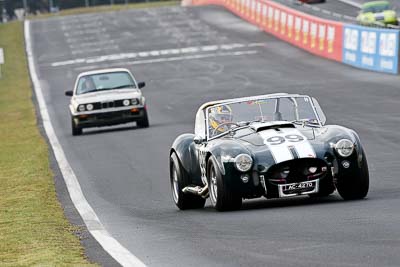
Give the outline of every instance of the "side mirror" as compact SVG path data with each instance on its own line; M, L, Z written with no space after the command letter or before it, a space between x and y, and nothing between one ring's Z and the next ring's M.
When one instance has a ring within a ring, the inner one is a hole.
M68 96L73 96L73 91L69 90L67 91L65 91L65 95Z
M146 83L145 85L145 82L139 82L138 85L139 90L140 89L144 87L145 87Z
M200 136L196 135L193 140L195 144L202 144L203 143L205 139L204 139Z

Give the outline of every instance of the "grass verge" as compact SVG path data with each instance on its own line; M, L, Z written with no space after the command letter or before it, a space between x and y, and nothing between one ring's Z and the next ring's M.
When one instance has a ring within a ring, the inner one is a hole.
M0 219L0 266L18 266L47 265L51 266L68 265L92 265L84 258L84 252L77 237L72 232L79 230L69 224L57 199L52 173L49 164L49 156L47 144L37 128L34 106L31 99L32 93L24 47L23 26L20 21L6 24L0 24L0 47L4 47L6 64L1 66L3 76L0 80Z
M38 19L52 17L60 16L75 15L90 13L95 13L115 11L120 11L128 9L150 8L153 7L172 6L176 6L180 5L181 1L175 1L167 0L165 1L159 1L139 3L113 5L94 6L92 7L77 8L62 10L57 13L49 13L32 16L27 17L30 19Z

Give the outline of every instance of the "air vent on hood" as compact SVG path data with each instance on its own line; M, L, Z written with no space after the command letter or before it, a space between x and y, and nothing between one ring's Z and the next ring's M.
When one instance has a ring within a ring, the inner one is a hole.
M257 132L269 129L288 128L295 128L294 124L291 123L286 121L275 121L271 122L261 122L253 123L249 126Z

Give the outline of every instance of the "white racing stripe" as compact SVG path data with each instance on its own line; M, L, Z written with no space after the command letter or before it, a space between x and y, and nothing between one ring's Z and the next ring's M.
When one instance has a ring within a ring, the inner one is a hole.
M35 67L32 49L30 26L30 21L25 20L24 29L26 45L26 49L28 60L30 74L37 99L42 120L45 131L66 184L69 194L74 205L78 211L86 225L88 230L103 248L119 263L123 266L145 266L145 264L141 261L109 234L100 221L93 209L86 200L76 176L74 172L66 158L65 154L61 145L58 140L51 122Z
M279 128L279 130L274 129L270 129L259 132L260 136L263 138L264 142L268 147L276 163L278 163L294 159L295 157L302 158L315 158L316 156L315 152L312 146L305 136L296 128ZM291 149L294 149L296 156L292 153Z
M310 143L307 139L307 137L302 134L298 129L294 128L281 128L283 129L279 129L284 133L285 136L292 136L290 135L297 136L295 135L300 136L304 139L303 140L298 142L288 142L290 146L293 146L296 151L299 158L313 158L317 157L315 151Z
M260 136L263 138L264 142L268 147L274 159L275 163L279 163L285 161L292 160L293 156L287 145L286 141L282 142L283 139L284 141L284 136L283 132L278 131L274 129L268 129L270 130L266 130L259 132Z

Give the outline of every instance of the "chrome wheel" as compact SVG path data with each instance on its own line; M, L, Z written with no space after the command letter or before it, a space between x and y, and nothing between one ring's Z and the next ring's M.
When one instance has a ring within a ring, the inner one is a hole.
M173 165L172 176L173 174L173 188L172 192L173 194L173 198L176 204L179 200L179 190L178 177L175 165Z
M214 166L211 166L210 171L209 189L210 193L210 198L213 204L215 205L217 202L218 193L217 192L218 189L217 182L216 172L215 171Z

